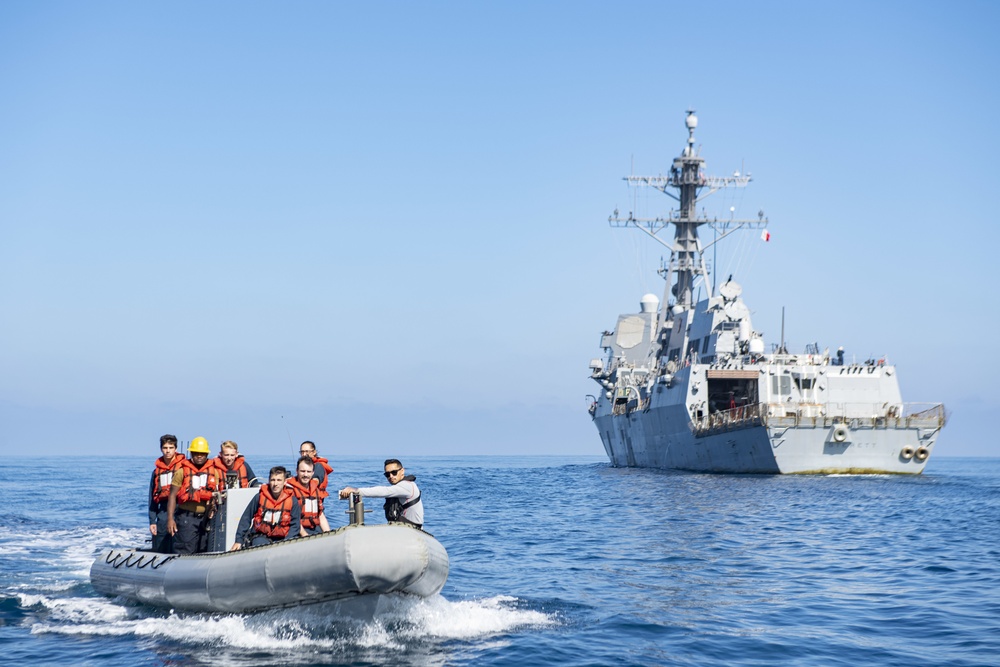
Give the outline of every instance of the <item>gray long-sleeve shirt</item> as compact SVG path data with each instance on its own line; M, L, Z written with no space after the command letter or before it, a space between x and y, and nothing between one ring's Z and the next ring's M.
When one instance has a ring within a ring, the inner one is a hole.
M358 487L358 492L364 497L397 498L404 504L416 498L420 492L416 483L404 479L396 484L391 486ZM419 525L424 525L424 512L422 500L403 510L403 516L409 521Z

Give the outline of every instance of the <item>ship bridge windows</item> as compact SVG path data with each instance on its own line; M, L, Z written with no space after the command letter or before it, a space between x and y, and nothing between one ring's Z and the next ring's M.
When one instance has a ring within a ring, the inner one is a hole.
M700 354L701 352L700 363L712 363L715 359L714 349L712 354L709 354L709 350L712 342L712 335L706 335L702 343Z
M772 396L791 396L791 379L788 375L771 376L771 392Z
M793 378L796 386L799 391L811 390L816 382L816 378L806 377L797 377L797 376Z

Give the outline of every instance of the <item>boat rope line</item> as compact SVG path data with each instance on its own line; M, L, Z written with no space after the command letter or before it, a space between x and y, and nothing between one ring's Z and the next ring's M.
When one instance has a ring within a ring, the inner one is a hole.
M176 557L172 555L162 559L157 563L155 556L152 560L149 564L150 564L151 569L155 570L167 562L172 560Z
M122 552L110 551L105 559L106 563L117 569L123 566L127 568L135 567L137 569L141 569L148 566L153 570L157 569L165 563L176 558L176 555L168 555L161 559L164 554L137 554L133 552L127 554Z

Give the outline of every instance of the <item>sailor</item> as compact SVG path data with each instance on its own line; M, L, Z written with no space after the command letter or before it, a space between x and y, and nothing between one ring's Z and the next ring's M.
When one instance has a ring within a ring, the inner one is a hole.
M219 455L211 462L220 470L220 480L224 482L224 488L246 488L260 485L252 469L242 455L238 453L238 445L234 441L228 440L221 443Z
M315 444L311 441L305 441L301 443L299 452L301 456L307 456L317 464L314 471L314 476L319 482L321 490L326 498L329 495L327 489L328 477L334 470L329 464L328 459L318 456L317 450Z
M300 505L291 488L287 486L288 471L283 466L276 466L270 469L268 485L263 486L244 511L237 530L235 541L230 550L239 550L245 545L255 547L269 544L300 534Z
M303 536L330 531L330 526L324 512L323 498L327 495L319 489L319 482L314 476L315 463L307 456L302 456L297 463L297 477L288 480L287 484L292 490L299 502L301 511L301 527L298 535Z
M214 494L220 489L219 470L215 465L208 462L210 450L207 440L203 437L195 437L189 445L190 459L184 460L175 472L172 480L167 512L167 532L174 537L173 553L186 554L200 553L206 551L208 546L208 522L210 511L214 505Z
M377 497L386 498L384 508L387 521L392 522L401 522L421 528L424 522L423 507L420 497L420 492L415 482L416 476L406 475L405 470L398 459L389 459L384 462L384 475L392 486L360 487L362 488L348 487L340 490L339 495L341 499L348 498L352 493L357 493L364 497Z
M162 456L156 459L154 471L152 472L149 487L149 499L148 508L149 528L152 539L151 550L160 553L171 553L173 549L173 537L167 532L167 508L173 473L185 458L184 453L177 453L177 437L168 433L160 437L160 448Z

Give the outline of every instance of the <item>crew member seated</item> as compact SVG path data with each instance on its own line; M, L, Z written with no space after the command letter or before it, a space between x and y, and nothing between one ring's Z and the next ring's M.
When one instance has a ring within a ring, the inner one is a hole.
M324 532L330 532L330 526L325 516L323 499L327 494L320 489L320 481L314 477L314 470L319 466L308 456L302 456L297 463L297 476L287 480L287 487L293 491L300 505L301 511L301 527L299 535L303 537Z
M268 486L263 486L247 507L242 516L236 533L235 542L229 550L238 550L246 546L256 547L265 545L299 535L301 527L301 511L299 503L292 490L286 484L289 474L283 466L276 466L270 469Z

